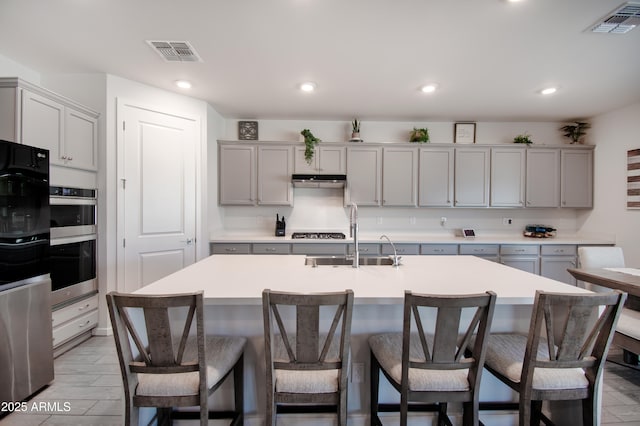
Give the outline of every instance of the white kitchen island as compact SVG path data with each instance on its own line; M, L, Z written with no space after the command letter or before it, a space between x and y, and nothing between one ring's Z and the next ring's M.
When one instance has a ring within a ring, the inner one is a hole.
M307 293L339 291L352 288L355 297L351 340L353 365L360 368L364 365L364 382L351 382L349 392L349 425L368 425L369 355L367 341L368 336L375 333L401 330L404 290L410 290L416 293L447 294L477 293L492 290L498 295L492 331L515 331L528 332L531 308L536 290L570 293L588 293L582 289L472 256L404 256L400 267L384 266L363 266L359 268L324 266L312 267L305 264L305 256L274 256L247 255L243 256L212 256L138 290L137 294L166 294L204 290L207 330L212 333L242 335L250 339L245 354L245 408L247 425L263 425L265 410L263 328L261 302L262 289ZM486 372L483 376L481 401L511 400L514 394ZM289 415L279 418L279 425L306 424L310 425L333 424L334 416L322 414L313 416ZM480 413L485 424L508 425L513 424L513 418L506 413ZM214 406L229 406L232 393L224 392L229 398L220 398L218 391L212 400ZM390 387L381 389L381 396L390 402L397 400L397 393ZM455 407L449 407L453 413L452 420L458 420ZM390 414L389 421L397 424L397 416Z

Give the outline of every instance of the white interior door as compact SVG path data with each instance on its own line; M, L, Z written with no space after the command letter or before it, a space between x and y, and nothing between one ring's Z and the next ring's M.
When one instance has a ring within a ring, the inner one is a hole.
M118 227L123 241L119 245L121 252L119 268L123 268L123 273L118 274L124 282L119 285L121 291L131 292L195 262L196 209L195 172L195 149L197 138L197 121L125 104L118 107L122 134L118 146L122 153L120 157L120 189L122 193Z

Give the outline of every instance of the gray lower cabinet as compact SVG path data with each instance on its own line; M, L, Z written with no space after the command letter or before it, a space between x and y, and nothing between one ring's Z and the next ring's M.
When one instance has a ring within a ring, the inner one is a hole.
M568 268L575 268L577 264L577 245L542 245L541 252L540 275L552 279L576 286L576 280L567 271Z
M212 255L219 254L251 254L251 243L211 243L210 246L210 252Z
M420 253L423 255L458 255L458 244L420 244Z
M290 244L284 243L252 243L252 254L291 254L291 249Z
M540 270L539 249L539 245L500 245L500 263L512 267L531 273L538 275Z
M499 244L460 244L459 255L473 255L497 262L499 259Z
M359 245L359 250L361 255L371 255L373 256L380 255L381 251L380 250L380 244L372 243L364 243ZM347 248L349 256L354 253L354 245L349 243Z
M346 243L296 243L292 245L292 254L317 255L346 255Z

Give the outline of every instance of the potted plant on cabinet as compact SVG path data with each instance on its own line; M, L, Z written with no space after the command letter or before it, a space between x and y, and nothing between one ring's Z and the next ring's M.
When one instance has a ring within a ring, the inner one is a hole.
M520 144L525 144L529 145L533 143L530 136L525 131L525 133L518 135L513 139L513 143Z
M430 141L429 137L428 128L418 128L414 127L410 134L410 142L426 143Z
M304 152L306 162L310 165L313 160L313 158L315 151L315 147L321 140L313 135L309 129L305 129L301 131L301 135L304 137L305 149L305 154Z
M586 122L577 121L572 124L566 125L559 129L564 132L564 136L571 139L571 144L578 143L583 136L586 135L586 130L590 128L590 124Z
M356 119L354 119L351 123L352 127L352 131L350 141L357 142L361 142L362 140L360 137L360 128L361 122Z

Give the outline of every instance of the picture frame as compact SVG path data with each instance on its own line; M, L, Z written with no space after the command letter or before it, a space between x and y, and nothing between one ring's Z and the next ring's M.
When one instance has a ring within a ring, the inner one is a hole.
M476 123L466 122L461 122L459 123L455 123L454 130L454 143L463 144L475 144L476 128Z
M258 140L258 121L238 121L238 140Z

